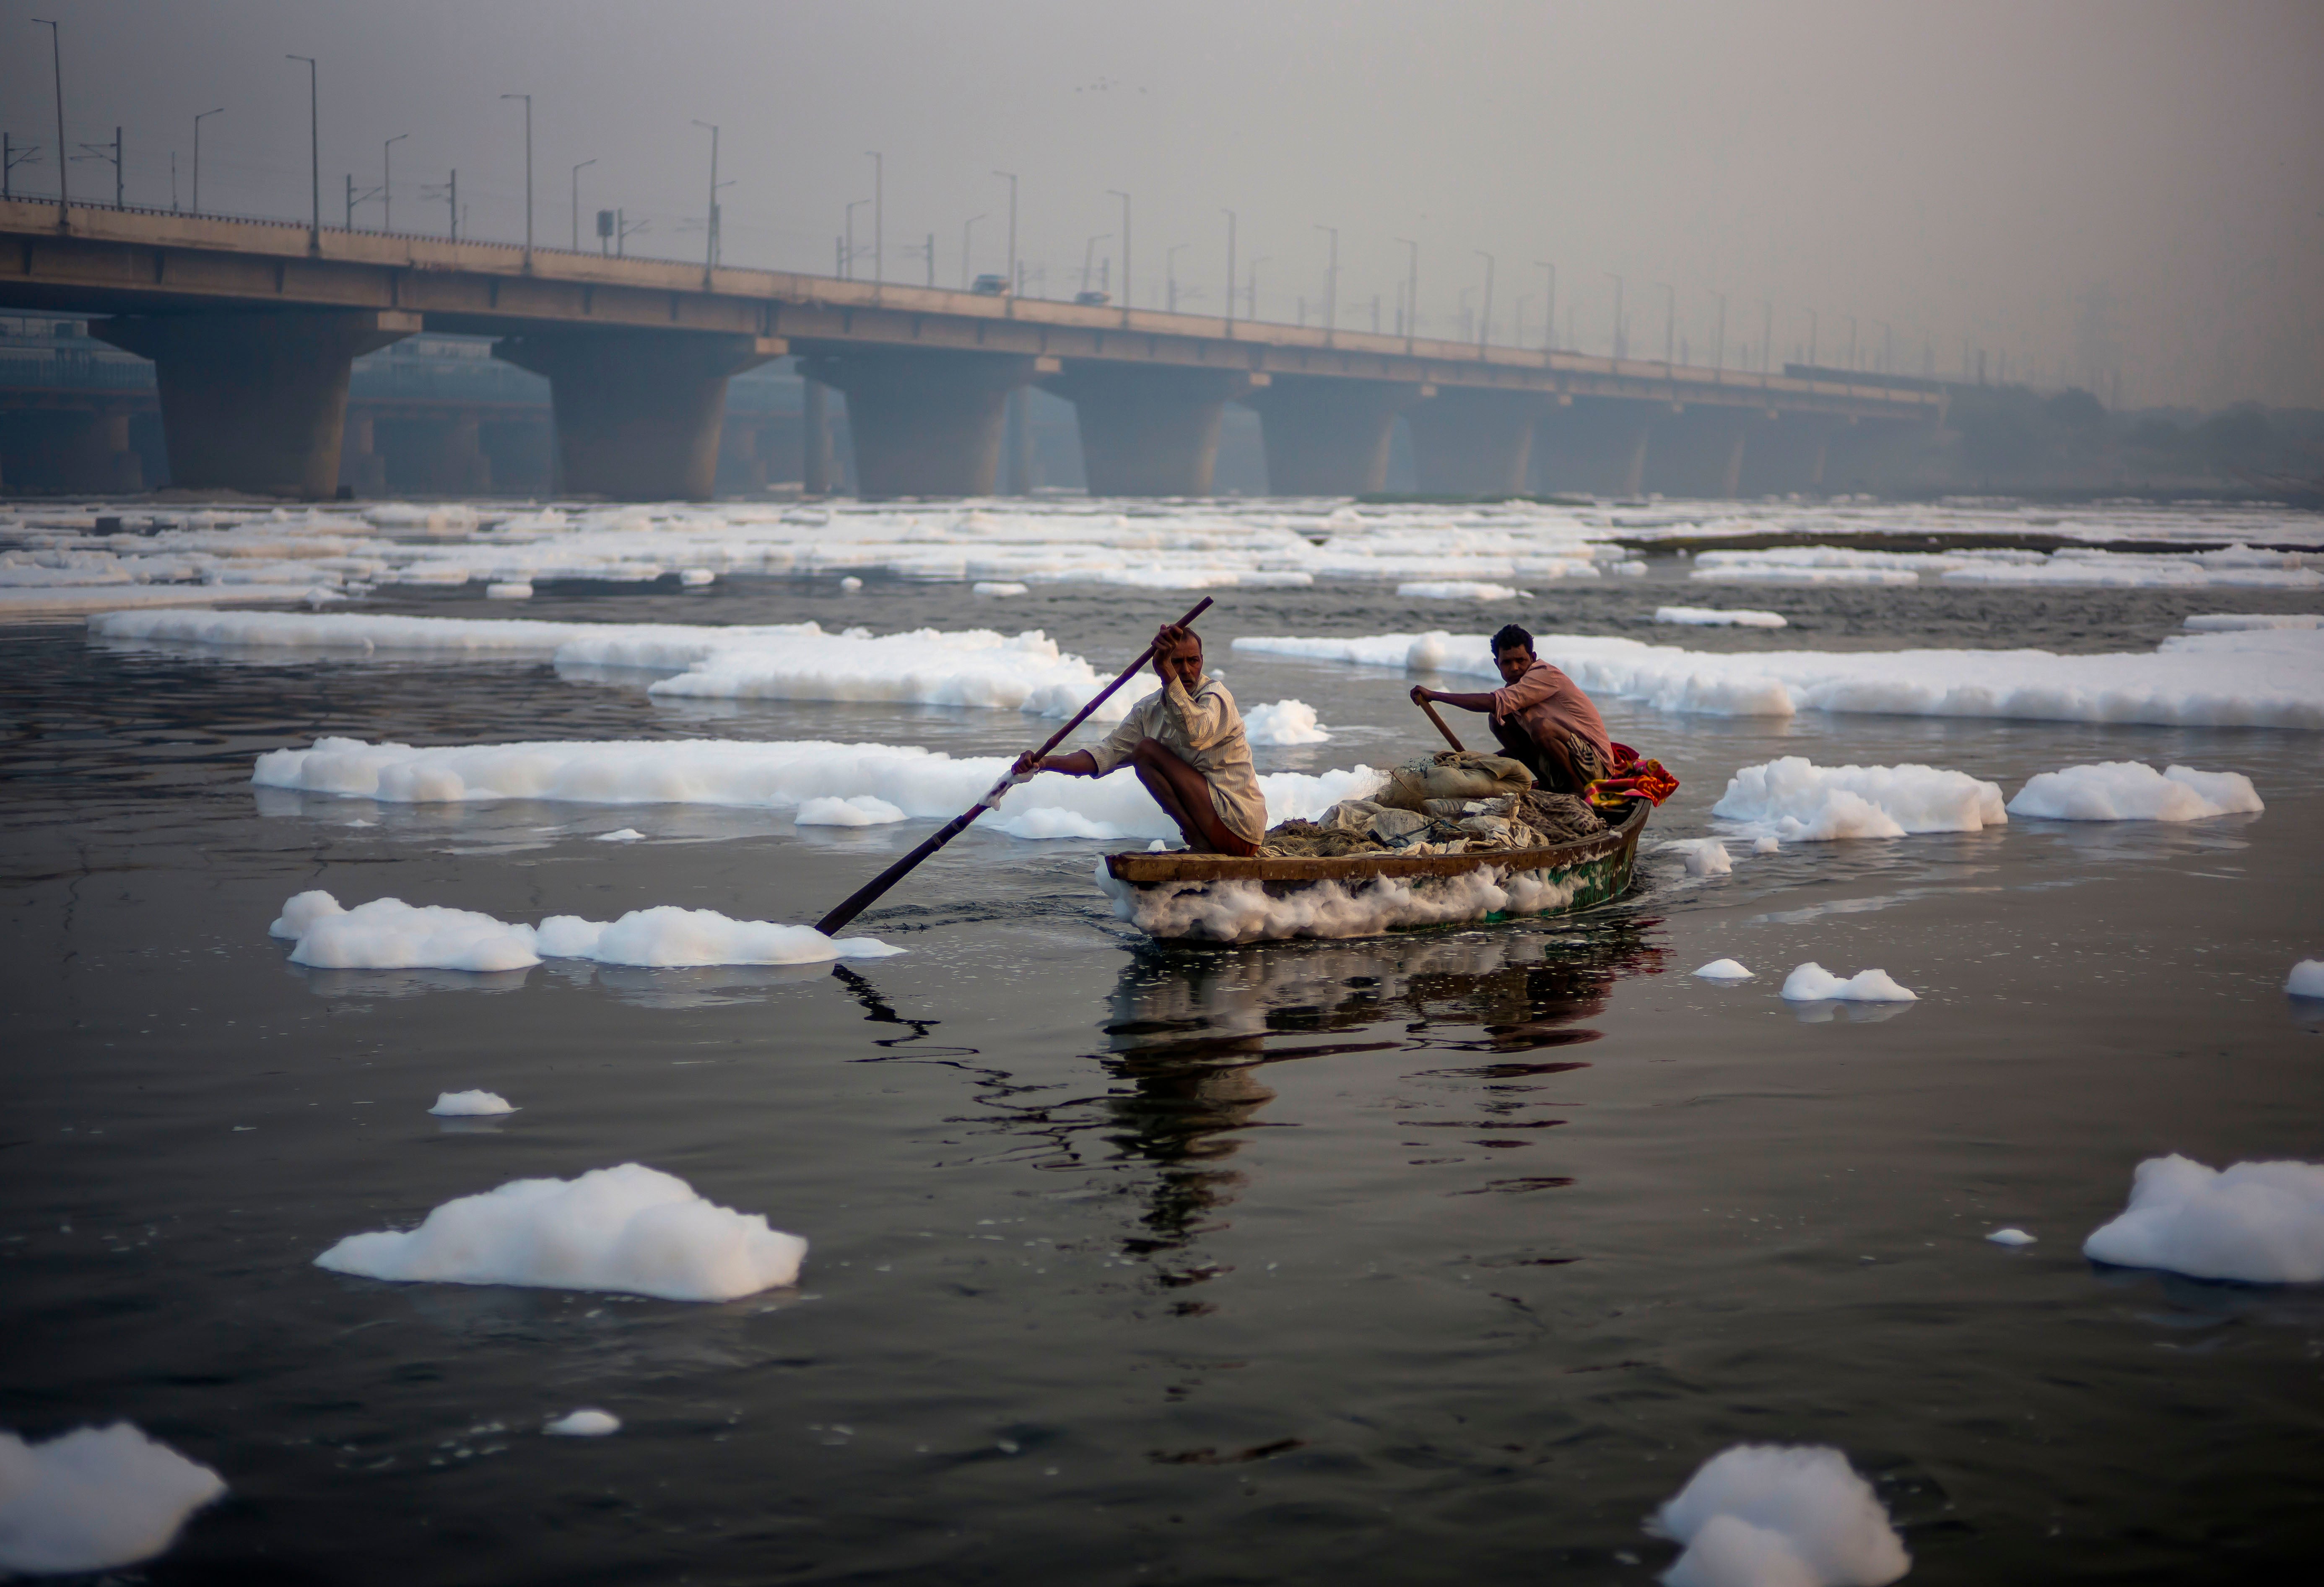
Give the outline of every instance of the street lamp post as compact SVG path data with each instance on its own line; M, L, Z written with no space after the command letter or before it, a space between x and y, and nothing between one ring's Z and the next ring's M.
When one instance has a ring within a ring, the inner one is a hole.
M1853 316L1844 316L1849 328L1846 358L1846 367L1852 374L1856 369L1857 318Z
M1615 302L1611 338L1612 356L1618 361L1626 352L1624 329L1623 297L1624 282L1620 273L1606 272L1615 282Z
M215 109L198 114L194 118L192 186L192 213L200 213L199 198L201 121L207 117L223 113L225 106Z
M1120 198L1122 216L1122 263L1121 303L1125 317L1132 306L1132 259L1131 198L1127 192L1108 189L1108 194Z
M409 134L396 135L384 141L383 148L383 185L381 190L383 208L383 232L392 231L392 199L391 157L392 143L408 139Z
M1805 310L1811 321L1811 335L1808 349L1807 364L1812 370L1817 366L1818 357L1818 339L1819 323L1817 311L1812 309Z
M1407 355L1412 353L1416 333L1417 313L1416 288L1419 245L1416 239L1397 239L1408 248L1408 264L1406 297L1406 321L1405 325Z
M1490 320L1496 262L1492 254L1477 249L1476 254L1485 261L1485 272L1479 329L1479 351L1481 357L1489 340Z
M525 190L526 222L523 268L529 274L533 267L534 228L533 164L531 126L532 97L530 93L505 93L499 97L503 100L519 99L524 104Z
M1536 261L1536 265L1546 272L1546 309L1545 325L1544 353L1554 352L1554 341L1556 302L1556 270L1554 263Z
M1763 300L1763 337L1759 371L1763 383L1770 373L1772 346L1772 301Z
M310 68L310 180L312 202L309 248L311 253L320 253L318 91L318 68L316 59L289 54L288 59L303 61Z
M1674 303L1675 300L1674 288L1671 283L1657 283L1666 293L1665 364L1666 377L1674 366Z
M1017 289L1018 257L1017 254L1018 174L995 171L992 174L1009 181L1010 192L1008 227L1007 277L1010 293L1013 296Z
M58 205L58 226L60 231L69 230L68 146L65 141L65 121L61 81L60 50L60 29L56 22L34 17L35 23L50 26L52 35L52 66L57 128L56 148L60 177ZM319 189L318 177L316 208L319 216Z
M582 211L578 193L578 174L580 171L596 163L595 158L577 163L571 168L571 247L576 254L579 250L578 217Z
M973 226L980 220L987 217L983 213L971 217L964 223L961 270L961 284L964 291L968 290L972 283L972 249Z
M717 176L717 161L720 130L717 125L695 118L692 123L711 132L709 187L706 219L706 235L704 284L706 291L711 287L713 271L719 261L720 246L720 208L718 196L720 185Z
M1247 268L1248 286L1246 300L1246 318L1255 322L1259 318L1257 308L1257 281L1259 264L1268 262L1271 256L1261 255L1250 260Z
M1727 313L1727 293L1715 294L1718 305L1717 327L1715 337L1714 371L1723 375L1724 335Z
M1327 295L1324 309L1324 328L1328 342L1335 329L1339 280L1338 253L1339 244L1339 227L1316 224L1314 228L1328 234L1330 241L1327 272Z
M1167 311L1175 314L1177 310L1177 302L1175 271L1175 257L1176 253L1184 250L1188 245L1182 244L1172 245L1166 250L1166 297Z
M1226 334L1231 336L1234 318L1234 285L1236 274L1236 244L1237 215L1232 209L1222 209L1228 221L1226 271L1226 289L1224 296L1224 319Z
M848 203L845 208L844 243L841 263L843 278L852 280L853 264L857 252L854 241L853 222L854 210L870 203L869 199L858 199Z
M1086 294L1091 291L1090 281L1093 262L1094 245L1096 242L1109 239L1112 234L1096 234L1090 236L1085 243L1084 261L1081 275L1081 292Z
M884 159L882 152L866 152L868 157L873 160L875 166L875 189L872 203L874 211L874 285L883 282L884 254Z

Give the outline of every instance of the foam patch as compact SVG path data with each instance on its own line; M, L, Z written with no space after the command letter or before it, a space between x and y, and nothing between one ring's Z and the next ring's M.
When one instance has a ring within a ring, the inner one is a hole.
M2197 1278L2258 1283L2313 1283L2324 1280L2324 1166L2295 1161L2241 1162L2221 1171L2176 1154L2139 1163L2126 1212L2091 1233L2081 1249L2090 1259L2117 1266L2166 1269Z
M805 1239L771 1229L762 1214L747 1215L707 1202L678 1177L632 1163L584 1173L571 1181L544 1178L512 1181L492 1191L444 1203L411 1231L362 1233L343 1239L315 1259L328 1270L384 1280L513 1286L632 1294L680 1301L725 1301L795 1282L808 1245Z
M1874 1491L1839 1450L1827 1447L1742 1444L1728 1449L1706 1462L1654 1517L1649 1528L1687 1545L1664 1579L1672 1587L1883 1587L1908 1573L1912 1561Z
M1884 969L1866 969L1843 981L1812 961L1795 967L1783 984L1779 996L1793 1001L1910 1002L1918 1001L1917 995L1895 982Z
M2229 814L2260 813L2265 808L2249 778L2238 773L2203 771L2174 764L2160 773L2147 764L2133 761L2081 765L2034 776L2007 807L2013 815L2065 820L2185 822Z
M1712 816L1734 824L1738 834L1793 842L1898 837L1916 833L1976 831L2008 821L1999 786L1959 772L1921 765L1819 767L1803 757L1788 757L1738 770L1712 810Z
M82 1573L128 1566L166 1553L187 1518L226 1491L218 1473L183 1456L124 1421L101 1428L84 1426L40 1444L29 1444L14 1433L0 1431L0 1570L36 1574Z

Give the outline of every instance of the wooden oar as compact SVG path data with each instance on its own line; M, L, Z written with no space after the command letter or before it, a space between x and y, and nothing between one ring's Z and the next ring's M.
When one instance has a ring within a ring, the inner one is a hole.
M1465 747L1435 710L1434 703L1424 699L1416 702L1455 752L1463 752Z
M931 854L945 844L989 808L996 805L1013 784L1013 776L1005 773L981 801L958 816L835 908L816 923L816 929L828 937L836 933ZM1034 752L1036 760L1046 757L1099 706L1148 663L1154 653L1150 643L1137 659ZM1188 628L1213 602L1206 596L1179 620L1176 626Z

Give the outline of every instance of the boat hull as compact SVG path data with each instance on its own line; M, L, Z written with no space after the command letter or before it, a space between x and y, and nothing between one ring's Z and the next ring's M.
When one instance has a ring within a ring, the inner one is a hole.
M1618 826L1572 844L1480 853L1276 858L1166 853L1125 853L1103 857L1096 876L1120 917L1158 941L1214 944L1302 937L1348 937L1522 918L1575 914L1615 900L1632 887L1637 845L1652 807L1640 800Z

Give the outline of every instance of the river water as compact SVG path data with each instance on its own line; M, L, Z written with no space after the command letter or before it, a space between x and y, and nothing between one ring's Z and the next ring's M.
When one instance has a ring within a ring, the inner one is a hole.
M6 1056L0 1064L0 1425L33 1436L122 1416L223 1473L232 1490L140 1576L157 1582L1649 1581L1675 1554L1642 1524L1704 1459L1739 1441L1831 1444L1876 1484L1927 1582L2284 1580L2324 1552L2324 1296L2094 1269L2080 1241L2121 1207L2139 1159L2174 1150L2210 1162L2324 1155L2324 1024L2280 991L2293 961L2324 955L2324 747L2310 734L1849 716L1727 720L1606 704L1616 736L1661 756L1686 782L1652 834L1696 835L1729 773L1775 756L1952 767L2015 789L2032 772L2114 758L2247 772L2267 812L2181 826L2020 823L1975 835L1791 846L1704 881L1650 855L1636 898L1582 920L1355 942L1157 951L1112 918L1087 878L1100 845L969 832L861 923L908 953L836 969L305 972L265 932L284 898L310 886L533 919L669 903L810 921L928 828L794 829L787 815L691 807L395 806L253 789L253 757L326 733L415 743L706 736L899 742L982 754L1022 748L1033 725L1011 711L650 701L638 678L561 677L549 665L264 658L98 645L67 626L0 636ZM801 1286L725 1305L364 1281L311 1265L332 1241L504 1182L636 1160L813 1241ZM1296 696L1335 730L1330 744L1260 751L1261 770L1376 764L1428 746L1401 675L1230 652L1234 634L1535 628L1654 637L1644 614L1688 594L1660 559L1650 577L1504 607L1425 610L1372 589L1227 592L1205 623L1213 661L1246 706ZM2312 596L1932 588L1750 590L1738 603L1790 612L1787 632L1684 631L1693 647L2147 649L2191 610L2300 610ZM940 585L732 579L705 593L536 598L527 617L1037 627L1110 671L1188 596L1057 586L1000 605ZM1844 973L1877 964L1922 994L1910 1006L1795 1011L1774 989L1804 959ZM521 1106L496 1127L429 1118L436 1093L482 1085ZM610 1439L544 1438L541 1422L586 1405L622 1418ZM1687 973L1729 955L1759 978L1720 988ZM448 595L378 609L504 615Z

